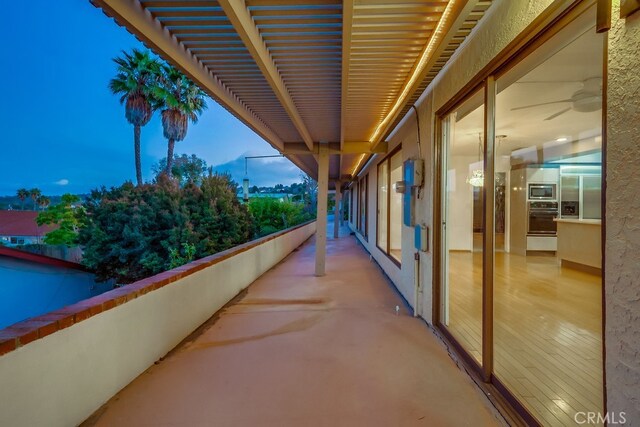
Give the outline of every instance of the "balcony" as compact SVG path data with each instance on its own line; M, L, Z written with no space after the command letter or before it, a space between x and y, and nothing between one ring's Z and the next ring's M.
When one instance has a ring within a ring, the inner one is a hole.
M31 321L31 335L24 324L14 344L20 346L0 357L0 374L5 385L0 393L4 408L0 413L1 425L77 425L139 425L370 425L375 424L500 425L499 416L467 375L451 359L444 345L423 322L411 316L398 294L366 252L344 229L340 238L327 240L328 273L323 277L313 276L314 240L314 222L193 263L100 296ZM242 282L254 275L258 278L245 290ZM54 319L55 332L44 327Z

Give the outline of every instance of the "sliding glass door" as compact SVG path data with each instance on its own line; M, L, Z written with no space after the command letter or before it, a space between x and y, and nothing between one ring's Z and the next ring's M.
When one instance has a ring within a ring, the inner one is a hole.
M496 171L500 178L494 190L496 217L505 218L495 230L496 247L494 285L494 374L541 424L575 426L577 413L603 412L602 346L601 211L603 36L595 31L595 13L587 13L575 20L521 61L496 79Z
M440 291L439 324L488 382L492 382L515 399L524 414L544 426L574 426L582 413L603 413L602 308L602 163L603 143L602 132L603 36L595 32L595 9L591 8L553 29L553 35L506 64L485 80L482 89L475 91L441 117L441 180Z

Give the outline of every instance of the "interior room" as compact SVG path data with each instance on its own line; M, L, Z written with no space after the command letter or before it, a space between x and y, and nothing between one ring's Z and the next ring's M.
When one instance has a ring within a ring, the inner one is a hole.
M493 341L493 373L533 416L545 424L574 425L573 414L603 406L602 361L601 193L602 183L602 37L593 30L593 15L588 14L574 21L519 62L496 77L494 188L485 188L484 163L484 94L481 90L466 99L445 121L445 138L447 154L445 203L446 233L443 323L456 340L478 363L482 363L482 330L483 248L484 225L483 192L493 191L494 206Z

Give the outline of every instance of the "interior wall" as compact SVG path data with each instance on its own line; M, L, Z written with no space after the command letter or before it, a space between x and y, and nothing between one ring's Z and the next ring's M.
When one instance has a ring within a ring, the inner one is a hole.
M607 116L606 165L606 232L605 255L605 291L606 313L605 331L607 410L615 413L624 412L631 425L640 425L640 288L638 255L640 251L640 176L637 171L640 160L640 69L640 11L624 20L619 19L619 1L615 1L611 30L608 35Z
M477 162L477 156L456 156L451 157L447 172L447 178L450 183L450 192L442 195L448 197L449 202L447 223L451 225L448 227L449 235L449 250L456 250L471 251L473 247L473 198L472 187L466 184L466 180L472 169L478 168L469 166Z

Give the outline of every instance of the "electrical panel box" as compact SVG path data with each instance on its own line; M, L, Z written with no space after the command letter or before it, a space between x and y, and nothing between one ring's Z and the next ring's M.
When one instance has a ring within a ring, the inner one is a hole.
M403 164L403 178L406 183L407 187L420 187L423 182L423 161L420 159L407 159Z
M428 231L428 227L422 224L417 224L414 228L414 245L416 250L424 252L428 252L429 248L429 244L428 240L429 238Z
M414 226L415 222L415 201L417 197L417 188L423 185L423 161L420 159L409 159L404 161L403 166L403 178L404 182L403 201L403 223L407 226Z

